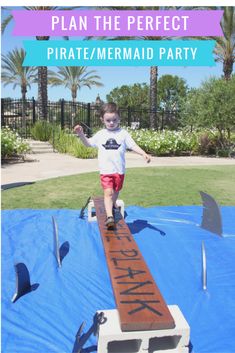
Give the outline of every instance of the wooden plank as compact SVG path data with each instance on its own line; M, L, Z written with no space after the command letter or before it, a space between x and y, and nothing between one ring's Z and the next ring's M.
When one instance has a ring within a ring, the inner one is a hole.
M157 329L169 329L175 327L174 320L150 272L130 231L124 220L121 216L116 225L116 230L109 231L105 225L106 215L103 198L95 197L93 199L96 211L96 214L102 239L116 303L120 318L120 324L122 331L150 330Z

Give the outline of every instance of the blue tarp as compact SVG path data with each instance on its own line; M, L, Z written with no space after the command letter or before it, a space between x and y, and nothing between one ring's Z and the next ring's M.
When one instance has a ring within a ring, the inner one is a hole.
M79 218L79 210L11 210L2 212L2 353L69 353L73 351L76 334L81 323L86 320L85 332L92 323L93 316L97 310L114 309L115 305L102 243L96 222L88 223L86 215L83 220ZM223 237L218 236L200 228L202 213L202 206L180 206L141 208L133 206L126 209L126 221L167 304L175 304L179 306L190 326L191 353L231 353L235 351L235 207L221 207L223 223ZM15 303L11 302L16 287L14 264L23 262L30 271L31 285L38 284L36 289L20 298ZM62 263L62 268L58 268L54 254L52 215L57 220L60 245L66 242L69 250ZM201 250L202 240L205 245L207 261L207 291L202 290L202 259ZM97 338L92 336L85 346L89 347L97 344Z

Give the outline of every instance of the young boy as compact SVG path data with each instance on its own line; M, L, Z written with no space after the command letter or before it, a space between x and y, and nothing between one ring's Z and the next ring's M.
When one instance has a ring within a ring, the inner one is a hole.
M74 128L75 133L79 136L84 145L88 147L98 147L98 158L100 173L101 184L104 190L104 203L107 216L106 225L108 229L113 229L115 222L113 215L113 209L117 208L116 203L119 193L122 188L125 174L125 152L127 148L143 156L144 159L149 163L151 159L149 155L144 152L134 141L127 131L119 127L120 121L119 109L115 103L107 103L102 106L101 111L101 119L105 127L105 128L97 132L93 137L89 138L86 137L81 126L77 124Z

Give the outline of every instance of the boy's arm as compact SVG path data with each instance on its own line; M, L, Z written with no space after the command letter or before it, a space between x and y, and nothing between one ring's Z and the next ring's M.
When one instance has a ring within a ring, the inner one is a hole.
M83 130L82 126L78 125L77 124L74 128L74 132L75 132L82 142L86 147L91 147L91 145L88 138L85 135L83 131Z
M148 164L151 160L150 154L149 156L142 148L141 148L136 144L132 147L132 150L138 154L142 155L143 157L146 161Z

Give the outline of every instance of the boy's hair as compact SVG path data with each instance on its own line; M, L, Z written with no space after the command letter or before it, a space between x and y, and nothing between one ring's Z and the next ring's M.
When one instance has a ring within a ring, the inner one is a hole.
M120 114L118 106L113 102L109 102L111 103L107 103L103 104L100 110L100 117L103 119L105 113L117 113L120 117Z

